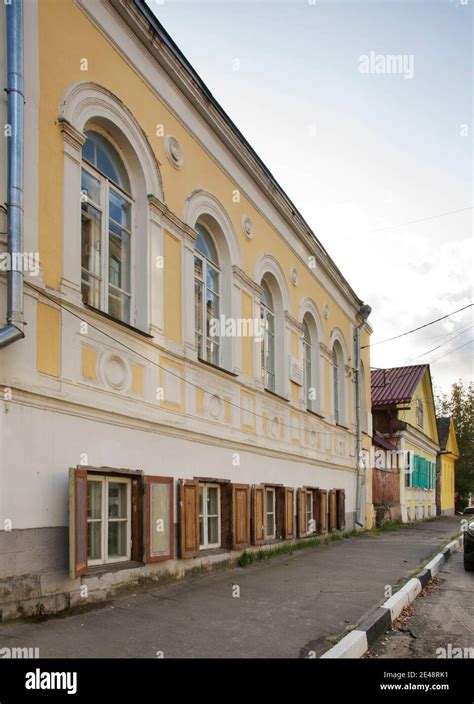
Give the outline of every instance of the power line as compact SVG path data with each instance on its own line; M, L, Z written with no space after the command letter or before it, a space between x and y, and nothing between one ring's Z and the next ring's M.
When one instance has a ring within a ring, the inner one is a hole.
M445 357L470 344L474 342L474 338L473 338L467 342L448 352L434 359L431 363L432 363L436 362Z
M395 340L405 336L436 323L440 321L450 317L450 316L465 310L473 306L474 304L471 303L463 307L439 318L417 327L411 330L381 341L362 346L361 349L372 347L382 344L386 342Z
M84 320L84 317L77 314L68 308L60 301L54 297L50 296L41 289L28 282L24 282L30 287L71 315L81 321L86 323L90 327L129 351L135 356L137 356L158 368L168 374L175 377L184 383L196 389L207 393L210 390L193 383L170 369L163 366L138 352L134 349L105 331L91 323ZM240 411L251 414L257 418L268 420L266 416L242 407L234 403L227 399L228 404ZM323 431L317 430L320 435L324 435L332 437L346 437L342 433L338 432ZM278 419L281 426L294 430L294 426L288 424Z
M450 332L451 339L448 340L430 349L411 359L410 361L413 361L431 353L432 352L447 344L450 344L453 340L462 335L466 334L474 325L470 325L468 328L461 331L454 335Z
M465 208L448 211L440 214L429 216L422 218L397 224L386 226L372 230L371 230L366 234L371 234L409 225L418 223L458 213L467 211L472 210L474 206L470 206Z

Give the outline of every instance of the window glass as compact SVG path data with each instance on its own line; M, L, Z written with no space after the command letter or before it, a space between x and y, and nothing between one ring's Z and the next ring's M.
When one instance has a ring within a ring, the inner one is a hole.
M220 337L216 335L211 335L211 319L219 319L220 305L220 273L217 267L217 253L211 237L206 228L198 223L195 228L198 233L195 248L198 253L194 258L195 296L195 341L198 357L219 366ZM207 322L204 330L204 320Z
M197 223L194 228L198 234L195 244L195 249L202 254L211 262L218 265L218 258L216 249L213 241L207 229L199 223Z
M266 538L273 538L275 535L275 515L274 511L275 503L275 494L273 489L267 489L265 493L266 493Z
M124 190L130 193L130 184L126 170L122 160L117 151L108 140L98 133L90 130L86 130L85 134L87 138L82 149L83 158L85 159L100 171L108 178Z

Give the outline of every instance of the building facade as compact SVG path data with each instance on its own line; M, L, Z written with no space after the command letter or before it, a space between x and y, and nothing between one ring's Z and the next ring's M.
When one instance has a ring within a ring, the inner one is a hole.
M436 461L439 445L431 377L428 364L387 369L376 369L371 372L371 390L373 425L375 433L379 438L383 438L396 448L396 453L389 451L393 462L396 458L400 478L399 495L401 517L403 522L418 520L436 515Z
M138 0L64 0L59 3L30 1L23 3L25 150L23 250L40 256L38 270L24 270L24 338L0 350L0 382L5 403L0 422L1 456L0 608L4 619L23 613L54 611L108 595L118 585L172 576L237 557L243 549L371 523L370 488L362 472L357 492L354 333L363 305L289 199L146 6ZM362 447L371 448L369 347L362 350ZM0 320L7 316L7 277L1 275ZM0 7L1 47L6 33L6 7ZM361 329L361 345L368 345L371 330L367 323ZM7 176L2 166L1 201L6 202ZM1 95L2 124L7 122L7 95ZM6 55L1 55L2 80L6 81Z
M437 459L437 511L439 515L454 515L455 511L455 482L456 462L459 457L459 450L457 442L454 424L452 417L441 417L437 419L440 448Z

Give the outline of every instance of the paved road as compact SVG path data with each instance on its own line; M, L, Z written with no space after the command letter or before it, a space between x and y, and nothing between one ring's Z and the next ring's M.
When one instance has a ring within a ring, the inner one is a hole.
M307 549L246 568L238 568L134 595L115 599L112 603L89 612L32 623L7 623L0 627L0 647L38 647L40 657L156 657L159 652L165 657L237 657L250 658L273 657L306 657L311 650L319 655L332 644L332 640L358 621L384 600L384 586L394 586L429 558L459 530L459 518L444 518L377 534L370 534ZM240 587L240 597L235 597L235 585Z
M391 631L387 639L381 639L371 651L371 657L388 658L435 658L460 656L474 658L474 572L466 572L463 567L462 552L458 552L446 563L430 587L412 603L411 608L412 615L397 628Z

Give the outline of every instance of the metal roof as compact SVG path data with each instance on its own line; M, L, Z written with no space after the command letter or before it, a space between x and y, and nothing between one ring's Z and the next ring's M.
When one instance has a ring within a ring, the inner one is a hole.
M405 403L411 402L414 391L428 366L428 364L384 369L379 369L371 370L371 395L372 407L377 406L382 406Z

